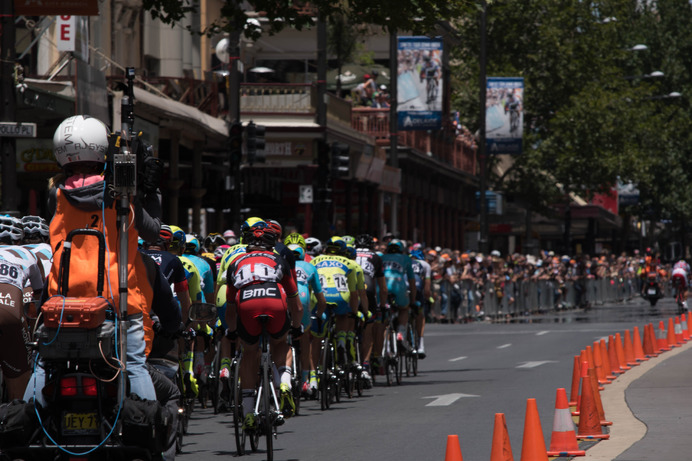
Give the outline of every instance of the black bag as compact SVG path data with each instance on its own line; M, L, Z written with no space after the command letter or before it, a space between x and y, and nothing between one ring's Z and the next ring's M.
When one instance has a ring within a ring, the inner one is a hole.
M153 453L161 453L166 447L170 422L171 420L168 409L155 400L143 400L137 394L133 394L124 400L122 411L122 422L123 444L131 446L135 446L147 449Z
M38 420L35 411L33 399L28 403L18 399L11 402L0 405L0 447L8 448L22 446L27 446L31 441L33 435L38 428Z

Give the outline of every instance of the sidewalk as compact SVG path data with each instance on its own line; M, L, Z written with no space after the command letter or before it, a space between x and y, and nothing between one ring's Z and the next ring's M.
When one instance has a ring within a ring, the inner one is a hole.
M619 376L612 384L607 385L601 393L605 414L614 423L610 428L610 440L601 441L586 451L586 459L596 461L663 461L692 459L692 401L692 341L649 360Z

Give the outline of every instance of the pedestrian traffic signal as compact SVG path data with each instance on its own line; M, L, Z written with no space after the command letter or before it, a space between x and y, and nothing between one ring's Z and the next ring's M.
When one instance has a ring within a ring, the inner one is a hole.
M336 142L331 145L331 164L332 176L335 178L343 178L349 176L350 168L350 146L346 144Z
M242 124L238 122L234 122L231 126L229 130L229 148L231 165L235 167L239 166L242 160L242 144L243 128Z
M251 166L254 162L263 163L266 161L265 150L265 144L266 146L265 137L266 127L262 125L256 125L254 122L250 121L246 128L246 149L248 157L248 161Z

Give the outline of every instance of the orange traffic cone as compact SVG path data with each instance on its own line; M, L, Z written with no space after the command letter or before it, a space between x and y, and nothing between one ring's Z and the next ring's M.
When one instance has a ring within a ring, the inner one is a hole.
M490 461L513 461L513 456L506 424L505 415L502 413L495 413L495 420Z
M631 369L627 364L624 353L622 338L621 339L620 333L616 333L615 338L615 349L620 367L624 371Z
M608 355L611 366L611 374L620 374L625 370L621 370L619 362L616 351L615 340L613 335L609 335L608 342Z
M671 349L678 346L676 338L674 321L672 317L668 319L667 337L666 338L668 346Z
M633 347L634 357L636 361L640 362L649 360L644 353L640 333L638 327L634 325L633 332Z
M633 346L631 336L629 330L625 330L624 335L624 351L625 361L628 366L635 366L639 365L634 356Z
M579 399L580 369L579 360L579 356L574 355L574 360L572 380L569 405L575 408L578 403Z
M603 365L603 361L599 341L594 341L592 351L593 349L594 362L599 384L608 384L612 381L607 378L605 369Z
M656 351L657 350L655 333L653 329L653 325L650 323L645 325L644 330L644 334L643 351L647 358L652 358L658 355Z
M463 457L462 457L458 435L448 435L447 442L446 450L445 461L463 461Z
M591 346L586 346L586 353L588 358L589 368L593 368L595 372L595 375L597 379L597 383L599 383L598 379L598 375L596 369L596 363L594 357L594 352ZM598 389L600 390L604 390L604 387L603 387L599 385Z
M535 398L529 398L527 401L527 406L522 446L521 461L548 461L548 457L541 425L538 412Z
M585 456L585 451L579 449L576 434L576 428L569 411L565 388L557 389L553 429L551 437L550 447L546 454L549 456L561 457L572 456Z
M687 315L683 313L680 317L680 321L682 329L682 337L684 342L688 342L690 338L690 334L687 319Z
M600 396L600 391L595 370L591 366L588 369L588 377L593 389L593 396L596 406L597 407L601 425L604 426L612 425L612 422L606 420L605 417L604 410Z
M611 365L605 338L601 338L600 342L600 346L602 359L604 363L604 368L607 374L606 378L612 381L617 378L617 374L612 372L612 363Z
M666 328L663 319L659 323L659 328L656 335L657 341L658 351L659 353L672 350L672 348L668 345L667 334Z
M580 354L579 360L580 368L579 372L580 380L580 386L583 386L584 379L583 378L589 366L589 362L587 356L586 350L583 349ZM579 416L580 414L581 392L584 392L580 389L580 394L578 394L577 404L575 410L570 413L574 416Z
M589 385L588 370L587 376L583 376L582 383L581 398L580 403L581 413L579 419L577 434L577 439L608 439L610 434L603 434L599 413L593 395L593 388Z
M681 326L680 320L678 316L676 316L674 320L674 330L676 341L677 346L684 344L682 329L682 324Z

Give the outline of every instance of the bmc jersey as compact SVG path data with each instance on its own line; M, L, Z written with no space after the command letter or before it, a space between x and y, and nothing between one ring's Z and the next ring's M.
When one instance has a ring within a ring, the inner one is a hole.
M314 258L311 263L316 267L327 303L332 303L337 305L335 313L341 315L351 313L351 308L349 304L351 293L357 290L357 276L354 267L355 263L347 258L336 255L321 255Z
M413 279L414 275L412 266L411 259L408 255L400 254L382 254L383 268L389 294L394 296L398 307L405 307L409 305L409 300L407 292L408 288L407 284L409 279Z

